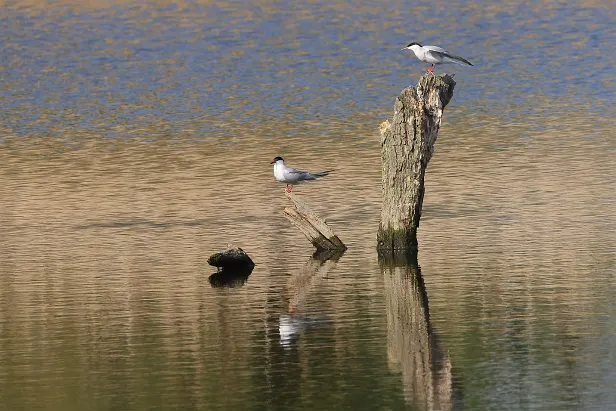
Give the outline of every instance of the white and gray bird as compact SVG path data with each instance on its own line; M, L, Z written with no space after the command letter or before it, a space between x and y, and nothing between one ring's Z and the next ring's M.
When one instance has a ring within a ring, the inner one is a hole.
M298 170L284 165L284 161L282 157L275 157L271 164L274 164L274 176L277 181L287 184L286 191L291 192L294 184L300 184L306 181L315 180L321 177L327 176L332 170L321 172L310 172Z
M459 56L454 55L439 47L429 45L423 46L416 42L412 42L406 47L401 50L409 50L413 51L417 58L423 62L431 64L431 68L426 71L433 73L436 65L452 63L467 66L474 66L469 61Z

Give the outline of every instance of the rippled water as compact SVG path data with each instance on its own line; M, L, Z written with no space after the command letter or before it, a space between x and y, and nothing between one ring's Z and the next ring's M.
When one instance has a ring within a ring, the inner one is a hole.
M616 406L616 178L614 8L609 2L524 2L516 5L482 2L449 3L436 0L429 3L253 2L50 2L0 2L0 274L0 410L221 409L607 410ZM427 66L399 50L411 41L440 45L472 61L475 67L439 67L436 72L455 71L458 84L446 113L427 176L418 262L378 263L375 247L380 205L379 124L391 114L396 93L417 80ZM281 216L286 201L268 163L280 154L292 165L311 169L336 168L336 172L322 181L298 187L295 191L328 221L350 248L343 256L312 256L312 246ZM243 247L258 263L251 275L226 287L212 280L206 257L231 243Z

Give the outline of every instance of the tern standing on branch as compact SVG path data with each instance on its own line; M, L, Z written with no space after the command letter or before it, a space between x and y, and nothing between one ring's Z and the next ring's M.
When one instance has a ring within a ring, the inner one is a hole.
M406 47L401 50L409 50L413 51L417 58L423 62L431 64L431 68L426 71L433 73L436 65L443 64L453 63L466 66L474 66L469 61L459 56L454 55L439 47L429 45L423 46L416 42L412 42Z
M327 176L332 170L321 172L312 173L310 172L298 170L284 165L284 161L282 157L275 157L271 164L274 164L274 176L277 181L287 184L286 192L291 192L294 184L300 184L306 181L315 180L321 177Z

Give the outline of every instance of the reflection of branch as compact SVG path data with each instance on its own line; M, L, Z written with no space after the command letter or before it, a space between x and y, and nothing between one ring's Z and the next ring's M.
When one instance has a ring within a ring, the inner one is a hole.
M305 301L310 291L326 277L328 273L335 265L344 252L344 250L320 250L315 253L296 274L291 277L288 282L289 302L288 314L279 316L279 325L280 343L287 348L301 333L310 328L322 326L329 323L328 317L311 317L296 313L297 308Z
M306 296L313 287L324 279L329 271L334 267L344 251L332 250L321 250L312 255L302 268L288 280L289 304L289 312L291 313L295 311L298 305L304 301Z
M427 294L416 254L391 256L379 260L384 277L385 290L387 301L388 333L388 355L391 361L390 366L402 372L405 397L408 403L419 404L426 410L449 410L452 406L452 384L451 365L448 357L440 348L437 337L433 332L430 323Z

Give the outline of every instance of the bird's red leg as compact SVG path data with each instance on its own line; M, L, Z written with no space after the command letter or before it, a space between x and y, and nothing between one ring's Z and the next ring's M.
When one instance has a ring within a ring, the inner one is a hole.
M285 191L288 193L290 193L292 190L293 189L293 185L291 185L287 184L286 187Z
M428 72L433 73L434 69L435 69L435 65L433 63L430 68L429 70L428 68Z

